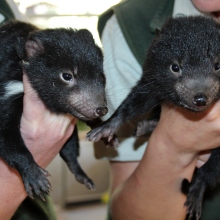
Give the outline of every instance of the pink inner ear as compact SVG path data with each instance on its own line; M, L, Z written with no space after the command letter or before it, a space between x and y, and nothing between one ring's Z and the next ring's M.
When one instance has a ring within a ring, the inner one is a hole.
M25 47L28 59L29 58L30 58L34 56L35 54L43 51L43 47L42 49L41 45L38 44L38 42L31 40L27 40Z

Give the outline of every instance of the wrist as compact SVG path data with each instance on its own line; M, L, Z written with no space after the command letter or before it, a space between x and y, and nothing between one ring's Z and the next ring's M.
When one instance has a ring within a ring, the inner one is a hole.
M1 189L0 204L0 219L11 219L11 218L18 207L21 203L26 197L27 195L24 188L22 180L19 174L15 169L11 168L2 160L0 160L0 171L1 169L0 178L0 186L2 190Z
M193 171L189 173L194 173L195 166L197 161L198 153L194 151L188 150L188 147L182 146L180 148L180 144L181 146L183 142L180 138L182 137L178 138L176 136L174 140L171 134L164 129L161 129L158 125L153 133L149 141L149 145L155 152L156 155L157 153L159 157L163 158L164 162L166 162L170 164L178 170L178 172L182 170L184 171L187 167ZM178 144L175 140L179 140Z

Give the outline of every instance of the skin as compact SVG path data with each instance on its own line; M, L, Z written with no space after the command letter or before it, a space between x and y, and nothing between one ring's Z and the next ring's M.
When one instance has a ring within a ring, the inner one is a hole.
M74 130L74 126L76 122L75 118L69 116L57 115L51 113L46 109L44 105L39 99L37 95L30 85L28 81L26 76L23 77L24 87L24 105L23 114L21 120L20 131L21 129L22 136L27 146L34 157L36 162L45 169L58 153L66 141L70 136ZM1 190L0 203L0 218L5 220L10 219L20 204L27 196L21 179L19 174L15 170L11 168L2 160L0 160L0 188L5 190Z
M192 0L192 2L197 9L202 12L208 13L212 12L216 12L220 11L220 4L218 0Z

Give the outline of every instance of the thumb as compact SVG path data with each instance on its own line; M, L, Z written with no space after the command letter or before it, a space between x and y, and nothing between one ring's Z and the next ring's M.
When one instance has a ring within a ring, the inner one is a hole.
M30 113L30 111L31 111L33 115L34 115L41 111L46 110L46 108L44 104L39 97L37 93L33 88L29 80L27 75L24 72L23 77L23 83L24 91L23 108L23 109L24 114L26 111Z

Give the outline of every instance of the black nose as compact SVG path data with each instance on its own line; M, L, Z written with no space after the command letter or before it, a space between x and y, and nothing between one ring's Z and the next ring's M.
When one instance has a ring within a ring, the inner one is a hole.
M193 103L197 106L199 107L200 106L205 106L207 104L208 100L208 97L204 94L200 93L196 95L195 95L193 99Z
M96 108L95 112L95 116L99 117L102 116L106 115L108 111L108 108L106 107L100 107Z

